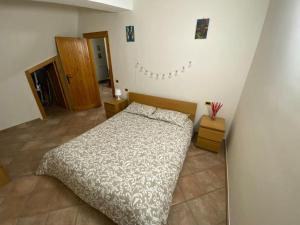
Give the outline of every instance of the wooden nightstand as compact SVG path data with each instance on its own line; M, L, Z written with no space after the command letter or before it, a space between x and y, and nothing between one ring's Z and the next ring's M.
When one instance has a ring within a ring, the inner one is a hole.
M107 101L104 101L104 105L106 114L106 117L109 118L126 108L128 104L128 101L124 99L118 100L115 98L112 99Z
M203 116L200 120L200 125L197 138L196 145L200 148L201 148L215 152L217 152L220 150L225 131L225 120L222 118L217 118L213 120L208 116Z

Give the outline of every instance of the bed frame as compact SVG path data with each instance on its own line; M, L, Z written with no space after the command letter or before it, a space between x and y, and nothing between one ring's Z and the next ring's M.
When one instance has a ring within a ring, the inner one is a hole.
M129 103L134 102L135 102L165 109L177 111L187 114L189 114L189 118L193 121L195 120L196 111L197 107L197 103L183 101L159 97L147 95L132 92L128 92L128 99Z

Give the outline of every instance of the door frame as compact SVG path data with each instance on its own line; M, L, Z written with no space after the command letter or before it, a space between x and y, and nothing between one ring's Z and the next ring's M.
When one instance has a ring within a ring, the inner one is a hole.
M46 119L47 117L44 107L41 102L34 84L31 74L36 71L48 65L53 64L55 72L58 77L59 84L62 91L64 101L67 108L68 109L70 109L69 101L66 95L63 87L62 84L61 76L58 70L58 64L57 66L58 60L57 56L54 56L31 68L26 70L25 73L27 79L31 90L32 92L38 107L42 117L42 119Z
M94 73L96 76L96 66L95 66L93 50L90 41L90 39L104 38L106 44L106 48L107 56L109 67L109 76L112 90L112 94L114 98L115 96L115 88L113 75L112 62L110 48L108 31L99 31L101 32L97 32L83 33L83 37L87 39L88 43L89 52L92 64L93 64Z

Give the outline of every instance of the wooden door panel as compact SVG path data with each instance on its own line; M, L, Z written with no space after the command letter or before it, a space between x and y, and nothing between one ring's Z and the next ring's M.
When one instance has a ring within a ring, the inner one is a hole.
M59 56L58 54L55 58L54 63L54 68L58 77L60 85L61 83L61 88L63 91L65 100L66 108L70 110L72 109L71 104L72 104L71 99L69 88L68 84L67 83L64 73L61 63L61 61Z
M53 89L54 97L56 104L64 108L67 108L65 101L64 94L62 90L63 90L60 83L57 71L56 71L54 63L49 66L49 71L48 69L49 74L48 75Z
M70 93L71 99L71 108L74 110L83 110L99 106L101 105L99 89L94 72L92 66L89 54L87 42L85 39L81 38L59 37L56 37L56 43L58 51L66 78L68 82L68 88Z

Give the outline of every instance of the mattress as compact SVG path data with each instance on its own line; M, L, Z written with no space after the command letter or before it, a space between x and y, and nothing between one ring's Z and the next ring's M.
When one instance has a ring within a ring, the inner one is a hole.
M53 176L61 181L83 200L106 215L119 225L159 225L166 224L173 193L182 167L191 138L193 124L190 120L182 127L166 122L152 119L142 116L125 112L122 112L74 139L46 153L41 161L36 174Z

